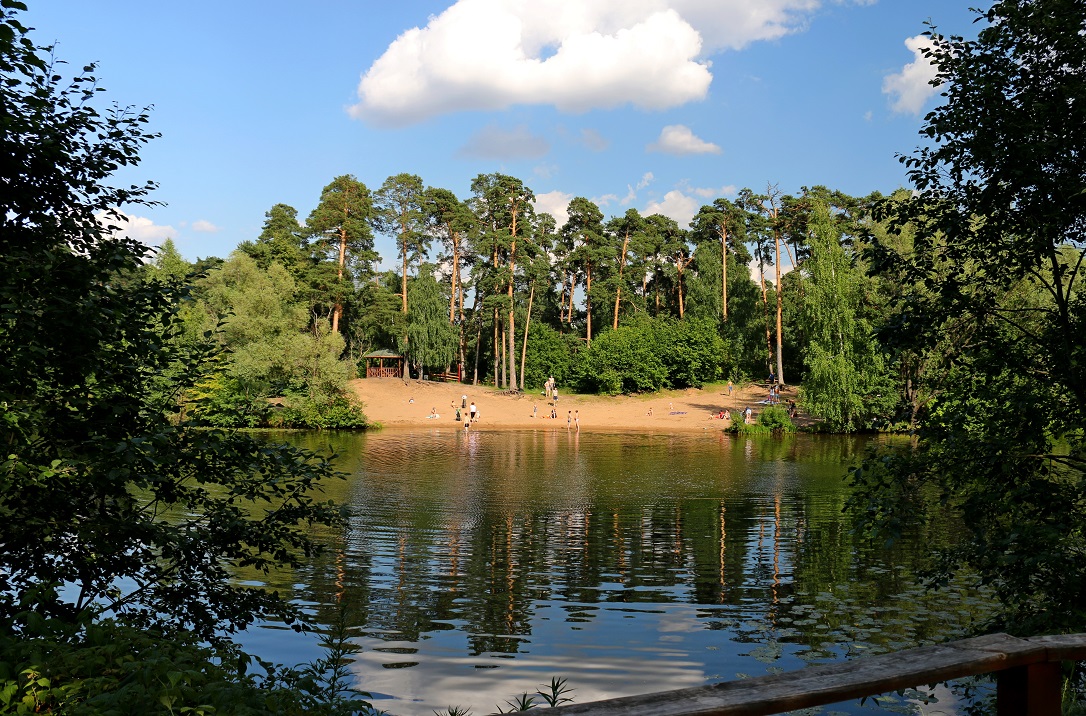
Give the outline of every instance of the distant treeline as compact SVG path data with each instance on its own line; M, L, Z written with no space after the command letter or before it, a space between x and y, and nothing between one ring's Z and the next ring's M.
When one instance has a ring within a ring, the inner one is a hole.
M194 275L193 301L185 311L187 341L200 342L206 334L229 350L218 378L193 397L191 416L213 425L349 426L365 421L343 389L369 351L386 348L404 356L409 376L452 371L468 381L519 390L540 388L548 376L576 391L613 394L698 386L720 380L774 379L804 386L804 401L831 429L848 431L910 421L920 398L910 387L910 372L919 370L877 337L900 310L904 276L879 269L912 251L912 230L875 218L909 195L853 197L818 186L787 196L772 188L762 195L747 189L702 207L687 228L662 215L642 216L635 208L608 220L592 200L572 199L564 225L534 208L534 194L520 179L500 174L478 175L467 200L401 173L374 191L352 176L336 177L321 193L319 203L304 221L285 203L269 209L260 236L242 243L227 260L205 259L189 265L167 241L146 273L179 281ZM398 271L379 272L373 237L378 232L396 240Z

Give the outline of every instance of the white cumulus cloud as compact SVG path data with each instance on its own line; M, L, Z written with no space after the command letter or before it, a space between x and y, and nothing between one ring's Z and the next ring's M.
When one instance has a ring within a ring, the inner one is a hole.
M696 60L701 51L701 37L676 11L663 8L632 13L612 2L577 4L556 0L460 0L421 28L413 28L400 35L363 75L357 90L360 101L349 109L352 115L378 125L399 126L457 110L500 110L516 104L546 104L571 113L630 104L646 109L663 109L705 97L712 77L706 63Z
M645 216L650 216L654 214L660 214L676 221L680 227L687 227L701 205L701 202L679 190L673 190L666 193L662 200L651 200L640 213Z
M362 75L357 91L359 101L348 109L351 115L381 126L401 126L455 111L503 109L518 104L551 105L570 113L630 104L645 109L664 109L704 98L712 78L708 56L804 30L812 17L828 0L595 0L586 3L569 0L456 0L448 9L429 18L426 25L405 30ZM875 0L829 0L836 4L868 5Z
M651 152L658 152L676 155L707 154L707 153L718 154L722 152L721 148L716 144L703 140L695 135L689 128L683 125L668 125L663 128L659 137L655 142L647 145L646 149Z
M138 241L148 246L159 246L167 239L176 238L177 232L172 226L167 225L163 226L157 225L149 218L131 215L119 210L119 218L109 217L103 212L96 215L102 225L113 225L118 227L112 234L118 237L127 237Z
M936 69L923 54L924 50L933 47L930 38L922 35L906 38L904 45L914 54L914 61L905 65L901 72L889 75L884 78L882 89L883 93L889 95L893 111L900 113L919 114L925 103L939 90L930 83L936 78Z
M574 198L572 194L556 190L535 195L534 207L537 212L547 213L554 217L559 228L565 224L568 219L568 206L571 200Z

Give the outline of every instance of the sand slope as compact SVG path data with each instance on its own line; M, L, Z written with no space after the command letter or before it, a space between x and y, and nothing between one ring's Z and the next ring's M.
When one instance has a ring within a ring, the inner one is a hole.
M768 396L766 389L755 385L737 386L729 398L726 387L717 385L702 389L689 389L634 396L585 396L568 394L560 388L556 419L550 419L551 405L541 392L508 394L494 388L466 384L394 379L355 379L349 386L365 405L364 411L369 420L387 427L445 427L456 423L455 412L463 396L477 404L479 418L473 429L566 429L568 413L578 414L581 430L626 430L669 431L721 429L727 426L727 421L709 418L724 408L735 411L750 405L756 413L762 406L755 404ZM797 397L794 387L781 391L785 400ZM427 418L435 408L439 418Z

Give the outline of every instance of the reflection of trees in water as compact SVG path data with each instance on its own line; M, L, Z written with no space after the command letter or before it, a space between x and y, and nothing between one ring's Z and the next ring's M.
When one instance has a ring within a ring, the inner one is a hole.
M343 456L363 468L350 487L354 515L349 532L333 540L332 550L291 579L302 584L296 597L317 604L319 621L331 622L341 600L351 624L363 626L370 635L414 642L437 630L464 630L471 655L521 652L543 605L569 604L567 611L547 609L544 616L574 623L596 618L592 605L689 603L703 605L705 627L728 629L736 638L763 641L766 637L816 646L831 638L878 640L878 629L861 620L878 614L914 624L887 636L885 641L924 637L933 624L920 618L931 603L897 596L913 588L917 566L910 543L877 552L856 543L842 509L846 495L841 465L862 452L862 441L802 439L707 443L682 438L638 441L569 436L563 430L510 440L478 432L431 440L368 440L365 455ZM756 473L742 471L752 451L760 468ZM942 534L916 535L931 544Z

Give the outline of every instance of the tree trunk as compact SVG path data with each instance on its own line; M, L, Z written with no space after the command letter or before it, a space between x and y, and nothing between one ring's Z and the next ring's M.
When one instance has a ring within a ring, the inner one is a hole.
M686 267L690 261L684 261L681 253L676 260L677 278L677 292L680 320L684 319L684 305L683 288L682 290L684 272Z
M345 267L345 262L347 238L347 234L345 229L341 229L338 257L337 281L342 285L343 278ZM338 333L343 310L342 299L338 289L333 313L331 329L333 333Z
M479 364L481 348L482 322L480 312L480 306L481 292L476 281L476 288L473 303L473 319L476 323L477 328L477 332L475 344L475 354L473 360L473 370L472 385L478 385ZM461 333L463 334L465 328L463 320L463 304L461 295Z
M572 318L575 287L575 274L571 271L569 274L569 298L567 318L567 323L572 327Z
M513 237L511 241L509 264L510 268L508 287L509 310L508 315L508 381L505 388L515 390L517 385L515 357L516 353L515 344L515 310L514 293L516 249L515 233L516 229L516 213L514 210L511 230Z
M623 275L626 253L628 248L629 236L628 230L625 235L622 251L619 258L619 281L616 290L616 295L613 319L613 329L617 331L618 325L621 291L622 287Z
M401 246L403 254L402 265L402 277L401 281L402 291L402 312L406 315L408 311L407 284L407 276L408 268L407 259L408 251L406 234L401 232Z
M501 322L500 320L499 309L495 306L493 316L493 337L494 367L494 383L495 387L500 387L500 371L499 364L502 345L499 334Z
M772 339L768 311L767 293L765 284L764 273L764 264L761 249L759 251L759 268L760 284L762 297L767 345L767 371L772 370L773 354Z
M783 372L782 333L782 318L783 292L781 282L780 259L780 237L779 230L774 229L776 257L775 273L776 279L776 341L777 353L776 357L777 373L777 382L781 384L785 383Z
M453 265L451 280L452 281L450 299L450 312L449 317L450 323L454 323L455 319L455 310L458 291L460 267L459 264L459 233L450 231L452 237L453 251L453 255L452 259Z
M722 314L723 322L727 322L728 318L727 303L727 232L726 225L722 223L720 227L722 252Z
M586 314L587 322L587 344L590 346L592 338L592 306L590 294L592 279L591 264L586 264Z
M526 359L526 353L532 308L534 296L535 281L533 280L531 284L525 324L521 355L520 376L520 382L519 387L522 392L525 388L525 376L524 378Z

